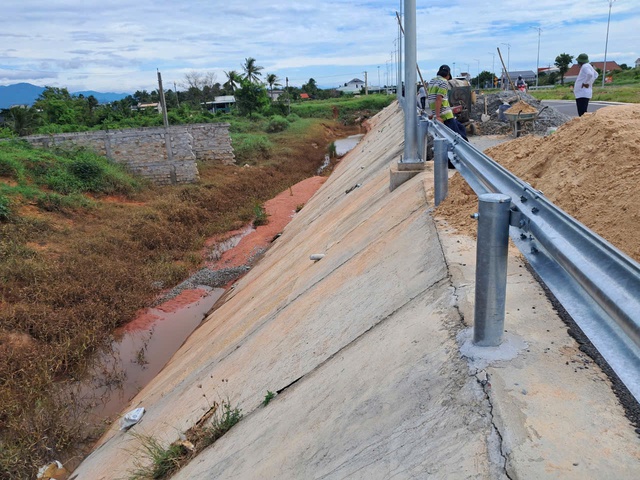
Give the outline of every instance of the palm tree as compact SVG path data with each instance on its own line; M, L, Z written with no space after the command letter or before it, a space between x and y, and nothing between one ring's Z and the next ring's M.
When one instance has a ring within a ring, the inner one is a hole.
M224 72L227 77L227 81L224 85L224 87L229 89L233 95L235 93L235 89L240 85L242 78L240 74L236 70L232 70L227 72Z
M281 86L281 84L277 82L280 80L277 76L276 74L267 74L266 79L266 81L270 88L271 94L271 98L273 101L273 87L276 86Z
M251 57L245 59L245 62L242 67L245 73L245 77L244 78L248 80L252 83L257 83L261 74L262 76L261 70L263 70L262 66L255 65L256 59Z

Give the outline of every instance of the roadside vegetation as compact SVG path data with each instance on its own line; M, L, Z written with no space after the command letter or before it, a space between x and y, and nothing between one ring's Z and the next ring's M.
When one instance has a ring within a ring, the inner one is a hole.
M108 113L88 99L72 97L63 89L47 89L37 103L38 109L10 109L0 135L0 189L0 431L0 478L32 478L39 467L55 459L67 462L102 431L86 422L84 406L71 397L68 386L84 378L94 354L110 347L113 329L130 321L165 290L176 285L202 266L204 240L220 233L267 221L261 204L305 178L315 175L334 139L359 132L360 122L378 112L396 97L380 95L346 99L330 97L324 100L296 101L293 93L283 102L259 101L259 107L216 114L202 109L199 101L182 101L168 112L171 123L228 122L238 165L199 164L200 183L157 188L87 149L40 150L19 139L24 134L162 125L162 116L155 110L132 110L124 105L111 105ZM254 84L252 89L264 96L266 87ZM252 86L241 78L237 90Z
M133 434L141 444L143 454L146 458L142 459L139 464L131 474L130 480L160 480L169 478L180 469L186 465L202 451L218 440L244 417L241 410L237 407L232 408L228 399L213 404L207 413L192 427L188 431L181 434L180 438L166 447L152 436L146 435Z

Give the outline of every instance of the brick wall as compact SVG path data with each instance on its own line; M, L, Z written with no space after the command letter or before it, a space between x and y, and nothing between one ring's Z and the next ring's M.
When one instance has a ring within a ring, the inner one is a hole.
M126 165L130 171L146 178L159 185L196 182L199 177L197 162L205 162L218 161L227 165L236 163L229 135L229 124L217 123L163 127L157 127L44 135L24 137L32 146L49 147L56 145L69 145L90 147L98 153L107 157L113 161Z

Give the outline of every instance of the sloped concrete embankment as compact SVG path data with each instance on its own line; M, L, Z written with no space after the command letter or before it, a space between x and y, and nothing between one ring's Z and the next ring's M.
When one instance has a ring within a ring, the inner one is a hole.
M259 263L228 294L225 301L189 339L154 381L141 391L129 407L144 406L148 412L130 432L120 432L115 424L75 473L79 479L125 478L143 458L140 441L133 433L149 435L166 446L198 422L214 401L227 400L244 411L245 417L212 447L208 448L174 477L181 479L237 478L241 479L292 478L586 478L572 463L579 463L563 449L557 454L562 472L543 457L555 447L541 440L538 423L528 424L527 413L547 428L553 440L564 444L573 427L586 437L596 432L631 444L615 452L616 444L608 444L607 459L623 472L632 464L634 448L632 430L602 434L602 423L624 424L615 402L593 407L602 420L589 417L582 422L598 426L596 430L583 429L564 408L555 416L553 397L523 395L516 383L530 374L520 357L510 364L471 366L460 354L456 337L465 326L472 292L470 248L433 220L429 192L433 179L429 169L389 192L389 169L403 150L402 116L394 104L375 117L369 134L341 163L336 171L291 223ZM557 322L551 334L563 329L547 301L523 286L519 292L545 308L537 310ZM535 284L521 267L514 278L524 285ZM541 344L531 348L532 371L543 348ZM550 393L560 396L573 385L566 381ZM261 404L268 390L279 394L264 408ZM544 384L544 374L537 373L528 389ZM597 385L606 399L607 384L598 376ZM321 261L310 261L310 254L325 254ZM552 376L557 363L545 360ZM596 455L588 448L575 454Z

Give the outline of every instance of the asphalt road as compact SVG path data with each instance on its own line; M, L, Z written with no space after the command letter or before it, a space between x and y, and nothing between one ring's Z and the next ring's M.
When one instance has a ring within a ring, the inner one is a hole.
M543 100L541 104L550 106L563 113L572 117L577 117L577 110L576 105L574 100ZM614 102L604 102L590 101L588 108L588 112L593 112L603 107L618 104Z

